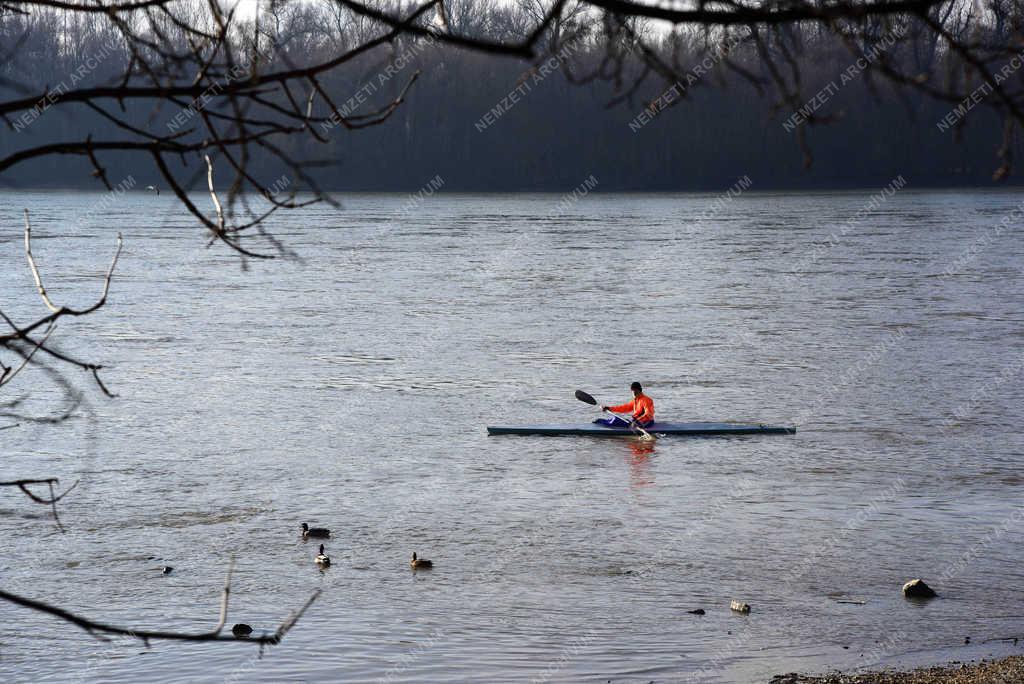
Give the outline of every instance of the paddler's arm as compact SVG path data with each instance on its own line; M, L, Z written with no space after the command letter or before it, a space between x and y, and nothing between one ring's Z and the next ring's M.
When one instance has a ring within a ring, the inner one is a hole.
M634 405L633 401L632 401L616 406L602 406L602 411L609 411L618 413L622 413L627 412L632 413Z

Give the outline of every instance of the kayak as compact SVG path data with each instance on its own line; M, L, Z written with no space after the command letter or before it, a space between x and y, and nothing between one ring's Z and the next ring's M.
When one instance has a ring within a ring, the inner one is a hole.
M649 432L656 435L687 435L691 436L712 435L785 434L796 434L795 427L760 424L701 422L674 423L668 422L656 422L644 428ZM501 435L590 436L601 437L636 436L638 432L627 427L612 427L602 424L588 423L584 424L501 426L488 426L487 430L489 435Z

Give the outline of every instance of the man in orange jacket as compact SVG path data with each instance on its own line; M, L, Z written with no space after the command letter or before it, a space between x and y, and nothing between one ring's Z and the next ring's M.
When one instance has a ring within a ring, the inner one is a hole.
M617 413L629 412L632 416L632 421L642 427L646 427L654 422L654 404L653 399L643 393L642 387L639 382L633 382L630 387L634 397L632 401L616 406L601 406L602 411L609 411ZM626 426L630 424L616 417L610 419L594 421L604 423L611 426Z

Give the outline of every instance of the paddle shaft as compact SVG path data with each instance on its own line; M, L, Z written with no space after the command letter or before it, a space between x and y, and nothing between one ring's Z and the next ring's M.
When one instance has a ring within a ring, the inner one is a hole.
M613 416L631 424L635 423L634 422L634 418L620 414L609 409L605 410L605 411Z
M646 436L652 436L631 417L624 416L609 409L606 412L628 423L630 427Z

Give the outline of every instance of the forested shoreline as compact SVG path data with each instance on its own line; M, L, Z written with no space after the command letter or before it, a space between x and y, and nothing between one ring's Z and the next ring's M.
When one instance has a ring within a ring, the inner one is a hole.
M666 54L688 54L693 65L711 64L683 87L650 74L637 86L641 68L623 56L619 77L576 83L600 67L606 49L586 41L534 62L443 48L422 37L405 36L323 76L322 85L343 112L357 114L382 107L420 73L391 117L380 125L359 130L322 126L326 144L296 136L281 144L292 157L324 160L310 175L327 189L357 191L414 191L436 175L444 179L444 191L567 191L592 174L599 180L599 191L676 191L725 189L741 175L750 176L756 189L809 189L883 185L901 173L912 186L990 186L1004 129L995 112L978 107L960 133L937 126L955 105L855 73L840 84L840 74L853 72L854 57L818 36L811 26L801 38L804 93L828 92L818 110L830 123L803 123L814 162L807 168L792 125L794 110L775 106L781 97L766 80L758 86L716 60L721 38L705 32L666 35L657 43ZM3 97L16 97L11 81L49 88L54 99L66 88L109 83L124 71L129 58L106 23L44 11L0 18L0 41L18 56L6 64ZM273 34L275 64L304 63L369 39L379 29L333 5L290 3L266 9L258 34ZM0 154L7 155L43 142L85 137L100 141L115 131L114 124L83 104L50 108L46 101L12 121L0 138ZM49 156L23 163L0 177L6 187L95 188L88 158ZM466 32L497 38L516 35L526 20L519 5L463 3L453 17ZM138 126L188 134L206 103L199 98L180 107L147 108L130 100L124 106ZM132 176L142 186L161 183L147 156L113 149L100 156L113 182ZM940 62L946 57L938 46L922 56L919 42L894 45L885 57L899 63ZM249 163L255 174L269 184L286 170L271 157L256 155ZM762 67L752 47L740 44L730 50L729 57L757 76Z

